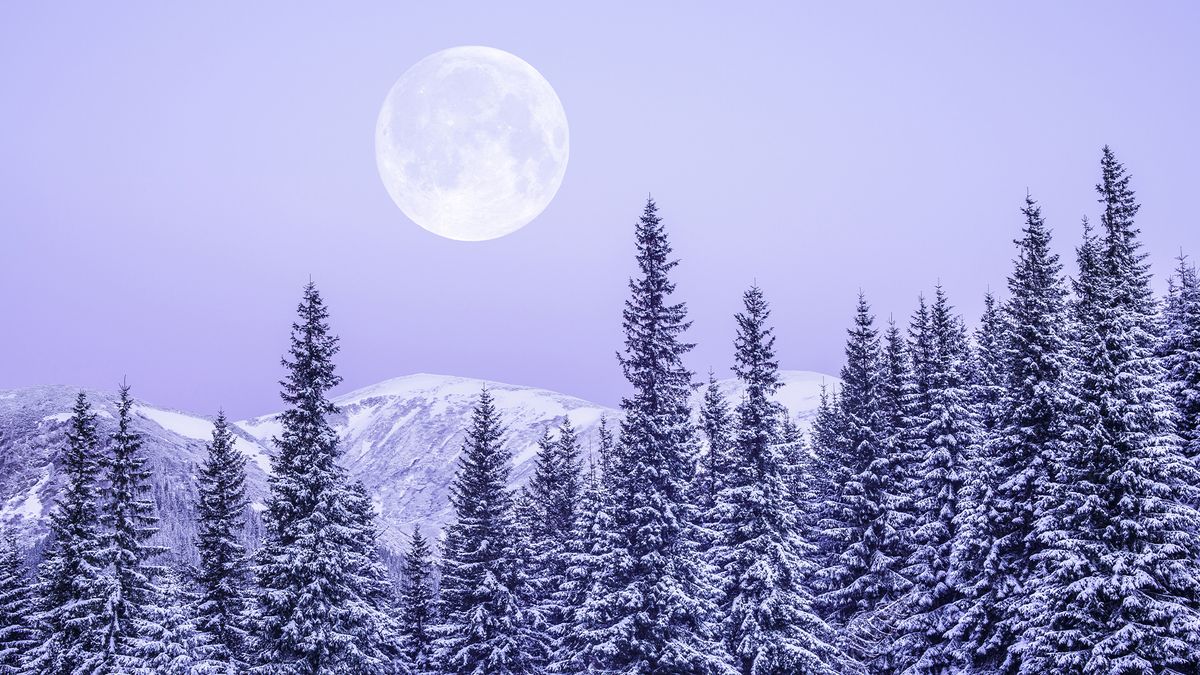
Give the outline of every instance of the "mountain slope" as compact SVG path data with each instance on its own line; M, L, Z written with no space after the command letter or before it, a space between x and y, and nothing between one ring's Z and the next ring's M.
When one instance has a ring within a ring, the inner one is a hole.
M547 428L557 427L568 415L586 451L596 442L596 432L601 416L616 417L616 411L580 399L550 391L467 378L420 374L390 380L335 398L341 413L332 420L345 449L342 462L353 477L364 482L382 516L381 538L388 547L399 545L415 523L437 530L449 519L448 490L457 468L457 459L472 409L485 385L493 395L498 411L507 429L503 443L513 455L513 484L522 484L532 470L538 440ZM280 431L276 414L238 423L239 427L265 444Z
M513 486L521 485L532 472L538 439L547 428L557 427L568 415L579 434L585 453L595 448L600 419L607 416L615 431L620 412L571 396L551 391L468 378L422 374L388 380L336 398L340 412L332 421L343 443L343 463L353 478L364 482L379 508L382 544L399 552L413 523L435 532L449 519L448 495L464 433L481 388L488 387L507 428L505 443L513 455ZM15 528L36 538L45 532L45 519L63 482L57 464L77 388L50 386L0 392L0 526ZM162 518L161 543L174 547L183 561L193 560L195 474L212 431L211 420L202 416L161 408L139 401L135 408L135 428L146 436L144 447L154 473L155 496ZM261 526L256 513L265 504L273 436L280 432L277 414L235 423L236 447L247 456L247 488L253 507L247 512L251 544L258 538ZM836 378L803 371L783 371L784 385L775 397L803 422L814 413L822 381L834 385ZM103 438L112 430L116 396L111 392L89 392ZM741 395L736 381L726 380L719 385L734 404Z
M79 389L65 386L48 386L0 392L0 526L17 530L32 542L46 532L46 519L64 480L59 468L59 455L65 445L71 410ZM191 544L195 531L196 468L205 456L205 444L211 437L212 425L209 420L185 413L154 407L139 401L134 406L133 428L144 435L144 446L153 474L154 496L162 516L158 541L173 548L185 562L195 558ZM244 432L235 439L235 447L253 459L247 466L247 494L260 505L266 494L266 450ZM88 397L96 416L101 439L109 437L115 425L117 395L113 392L88 391ZM253 513L247 513L251 541L258 537L258 522Z

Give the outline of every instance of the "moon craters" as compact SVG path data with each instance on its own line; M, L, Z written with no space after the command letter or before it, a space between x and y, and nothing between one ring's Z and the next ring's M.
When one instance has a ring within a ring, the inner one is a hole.
M392 199L409 218L427 230L452 239L470 241L492 239L514 232L538 216L553 198L562 181L568 158L569 135L564 109L550 84L531 66L512 54L487 47L457 47L432 54L414 65L394 84L381 110L376 128L376 155L380 175Z

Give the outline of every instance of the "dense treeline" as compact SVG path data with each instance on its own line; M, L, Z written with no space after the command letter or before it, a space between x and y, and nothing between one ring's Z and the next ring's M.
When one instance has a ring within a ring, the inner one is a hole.
M1006 298L986 296L979 326L969 331L942 287L919 301L908 325L879 324L861 294L847 340L840 386L825 393L810 433L804 434L771 395L780 387L770 308L762 288L749 288L737 320L732 369L743 385L739 401L725 401L710 375L699 416L690 407L694 375L685 365L689 321L670 276L677 262L652 200L636 226L638 273L630 280L620 364L631 387L615 429L603 422L596 451L587 456L568 420L542 437L535 473L525 487L511 491L503 424L488 391L480 392L450 496L456 517L437 541L414 529L398 589L393 587L377 551L372 500L338 465L339 442L329 423L338 344L317 288L306 286L286 358L282 415L262 545L252 553L244 548L244 464L223 415L219 414L199 478L197 569L163 566L141 437L130 427L130 389L122 387L115 434L101 440L87 398L79 395L58 464L66 479L38 570L25 571L19 543L8 537L0 554L0 673L601 673L648 674L1029 673L1200 673L1200 279L1182 256L1163 301L1154 296L1135 221L1138 208L1126 171L1105 147L1099 184L1100 226L1085 226L1072 275L1065 274L1036 201L1027 196Z

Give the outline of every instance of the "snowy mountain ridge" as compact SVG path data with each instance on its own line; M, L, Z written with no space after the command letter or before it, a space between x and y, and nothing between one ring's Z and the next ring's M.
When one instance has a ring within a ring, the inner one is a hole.
M379 509L382 544L396 552L415 523L432 532L440 529L451 516L448 498L465 429L482 388L490 390L507 429L504 441L513 458L512 486L523 484L532 471L539 437L569 417L586 453L596 448L599 421L606 416L615 430L620 411L563 393L471 378L428 374L416 374L383 381L336 397L340 412L331 420L343 443L343 464L353 478L363 481ZM45 519L62 483L57 463L77 389L65 386L45 386L0 392L0 525L39 535L45 531ZM154 472L155 497L162 517L162 538L188 560L193 555L190 542L195 530L195 475L213 431L211 418L137 401L134 427L145 436L144 450ZM247 490L251 505L250 540L259 536L258 514L267 500L272 438L281 432L277 413L234 423L235 447L247 457ZM783 385L776 397L803 424L815 411L822 385L837 384L836 378L806 371L782 371ZM102 436L111 432L116 400L114 392L88 391ZM733 406L740 396L736 380L723 380L718 384Z

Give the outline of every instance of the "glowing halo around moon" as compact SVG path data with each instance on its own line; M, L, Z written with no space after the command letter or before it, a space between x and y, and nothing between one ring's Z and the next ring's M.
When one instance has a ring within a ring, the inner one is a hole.
M563 106L547 80L527 62L503 50L480 46L464 46L439 51L419 61L400 77L385 98L376 126L376 158L380 176L391 198L406 216L426 230L454 240L477 241L499 238L520 229L539 215L550 203L563 181L569 153L568 126Z

